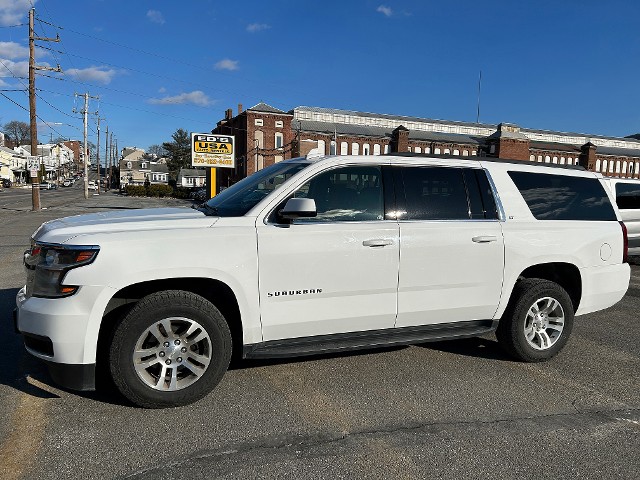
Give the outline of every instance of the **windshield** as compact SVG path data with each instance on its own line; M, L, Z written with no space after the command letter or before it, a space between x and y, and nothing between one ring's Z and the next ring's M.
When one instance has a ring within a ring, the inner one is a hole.
M207 215L226 217L241 216L245 214L259 202L292 176L310 164L306 163L296 163L282 162L265 168L255 173L226 189L202 205L199 209Z

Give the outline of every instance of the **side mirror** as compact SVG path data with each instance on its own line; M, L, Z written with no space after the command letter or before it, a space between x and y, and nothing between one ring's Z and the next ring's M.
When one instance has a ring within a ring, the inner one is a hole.
M280 218L291 221L300 218L307 218L316 217L317 213L315 201L314 199L306 198L291 198L286 203L283 209L278 214Z

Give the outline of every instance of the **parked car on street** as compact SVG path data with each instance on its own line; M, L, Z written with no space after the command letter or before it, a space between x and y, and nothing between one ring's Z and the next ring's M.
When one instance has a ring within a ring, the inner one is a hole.
M96 181L89 181L88 184L88 190L94 190L92 191L98 190L98 188L95 182Z
M44 181L42 181L39 186L40 189L43 190L48 190L57 189L57 185L55 183Z
M69 187L73 186L74 182L74 180L72 179L65 179L62 184L63 187Z
M11 180L2 178L4 179L1 179L1 186L5 188L9 188L13 185L12 184Z
M613 193L623 221L628 231L629 255L640 255L640 180L635 179L613 178L605 178L605 182L609 186Z
M550 359L566 346L576 317L607 308L621 301L629 285L627 230L601 175L577 167L482 158L432 158L421 156L386 155L382 156L335 156L284 160L265 168L226 189L196 209L172 208L103 212L47 221L33 233L30 249L24 255L27 283L18 293L15 323L29 353L45 361L54 380L69 389L94 389L97 368L109 373L120 392L134 404L151 408L184 405L200 399L218 384L228 367L232 353L255 359L299 356L472 337L494 332L504 350L517 361L538 362Z

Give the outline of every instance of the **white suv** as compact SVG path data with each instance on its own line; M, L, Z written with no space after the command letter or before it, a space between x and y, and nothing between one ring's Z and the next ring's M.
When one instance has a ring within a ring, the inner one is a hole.
M535 362L553 357L567 342L575 316L610 307L620 300L628 288L630 269L626 261L627 233L600 176L575 167L548 166L486 159L451 159L410 156L341 156L283 161L262 170L227 189L197 209L163 209L109 212L65 218L45 223L33 234L31 249L25 253L27 283L17 296L16 323L29 352L47 362L53 379L71 389L93 389L97 367L110 373L118 389L135 404L147 407L183 405L203 397L221 380L233 352L252 358L296 356L481 335L494 330L503 348L516 359Z

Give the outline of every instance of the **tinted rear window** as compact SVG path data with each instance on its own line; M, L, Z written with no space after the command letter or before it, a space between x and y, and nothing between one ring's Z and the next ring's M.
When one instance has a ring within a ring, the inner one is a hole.
M623 209L640 209L640 184L620 183L615 184L616 200L618 208Z
M462 169L458 168L436 167L401 167L406 201L406 220L446 220L469 219L469 207Z
M601 183L595 178L576 177L561 175L510 171L509 175L522 195L535 218L539 220L588 220L597 221L616 220L614 209Z

